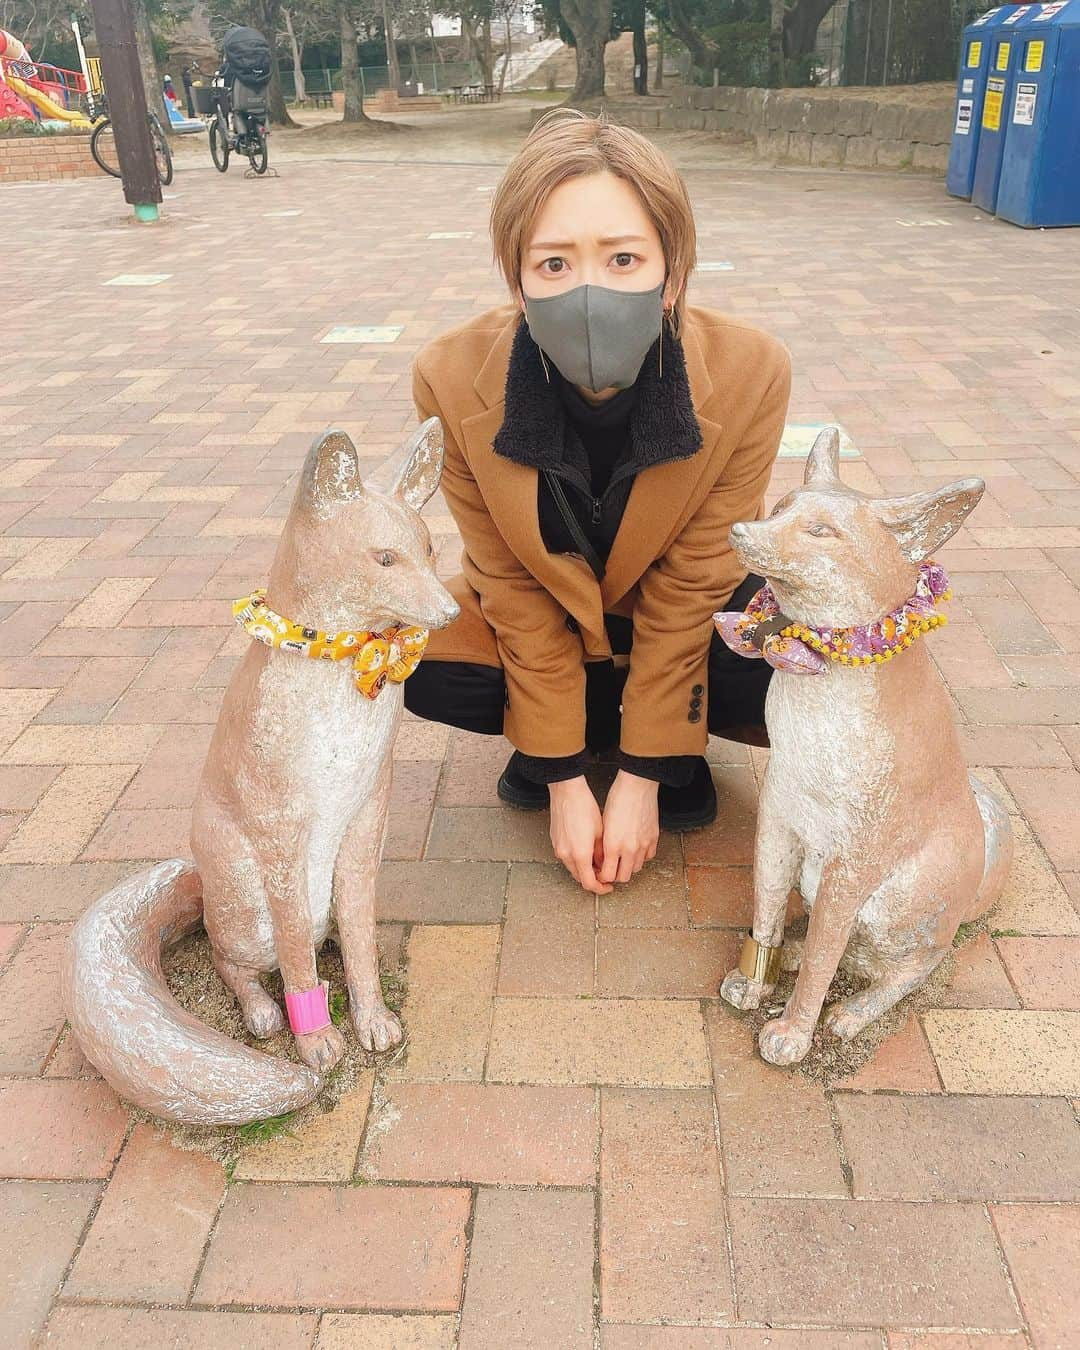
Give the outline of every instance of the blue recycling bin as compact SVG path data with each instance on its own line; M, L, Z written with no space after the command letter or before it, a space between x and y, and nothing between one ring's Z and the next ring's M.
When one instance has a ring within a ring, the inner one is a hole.
M1019 53L1011 101L1007 110L1007 131L996 207L999 217L1025 227L1080 226L1080 0L1056 0L1041 7L1041 12L1027 21L1017 33Z
M965 27L961 43L960 64L954 108L954 126L945 186L951 195L966 199L971 198L982 120L985 94L994 48L994 36L1016 9L1017 5L1009 4L990 10Z
M1008 123L1008 115L1021 49L1017 31L1047 7L1042 4L1020 5L1005 17L989 39L990 50L971 197L973 204L990 213L995 212Z

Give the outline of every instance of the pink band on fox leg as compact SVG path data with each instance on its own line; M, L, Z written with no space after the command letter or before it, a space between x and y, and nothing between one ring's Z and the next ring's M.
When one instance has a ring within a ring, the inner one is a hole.
M290 1027L294 1034L304 1034L320 1030L331 1025L328 1003L328 988L324 981L314 988L303 992L285 993L285 999Z

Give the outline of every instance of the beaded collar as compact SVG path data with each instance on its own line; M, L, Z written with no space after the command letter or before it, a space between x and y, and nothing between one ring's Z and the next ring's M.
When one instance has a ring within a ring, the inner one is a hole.
M725 612L714 615L715 624L726 645L736 653L753 658L764 658L776 669L790 673L821 674L831 661L849 667L883 664L908 647L923 634L946 623L945 616L935 611L939 603L952 597L945 571L932 561L922 563L914 594L896 609L871 624L832 629L807 627L784 616L768 583L755 593L745 612Z
M388 681L401 683L411 675L420 661L428 641L428 630L415 627L392 628L380 633L361 630L330 633L296 624L277 613L265 603L265 590L260 589L232 603L233 618L251 637L273 648L294 652L312 659L336 661L352 660L355 685L366 698L375 699Z

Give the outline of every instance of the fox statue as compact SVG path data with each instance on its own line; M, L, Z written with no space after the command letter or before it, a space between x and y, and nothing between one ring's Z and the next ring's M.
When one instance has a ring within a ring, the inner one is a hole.
M345 1049L342 1033L332 1024L315 957L328 934L334 934L343 956L352 1022L363 1047L380 1052L402 1040L402 1026L382 1001L375 938L375 891L391 787L392 750L403 707L401 682L419 659L428 630L451 623L459 608L435 576L432 540L418 512L438 487L444 457L441 424L432 417L364 484L354 444L343 431L329 431L309 451L265 589L233 607L253 638L227 688L194 803L191 844L195 862L168 861L123 883L96 902L75 926L62 975L68 1016L85 1056L124 1097L165 1119L200 1124L240 1123L285 1113L310 1101ZM258 1039L275 1035L286 1025L282 1010L260 982L260 973L280 969L300 1063L260 1053L233 1041L182 1010L169 993L162 971L162 951L202 922L210 939L215 969L239 1002L246 1027Z
M784 953L784 967L800 969L793 993L781 1015L762 1027L758 1045L764 1059L782 1065L805 1058L830 984L841 965L866 986L826 1010L825 1028L849 1040L923 982L948 953L958 926L985 913L1000 897L1011 859L1010 818L992 794L966 771L948 695L920 637L944 621L937 604L949 598L944 570L929 560L977 504L985 487L976 477L900 498L870 499L839 481L839 434L830 428L819 436L809 456L804 485L780 500L767 520L734 524L729 539L744 566L768 579L744 613L717 614L717 628L731 649L775 665L765 707L771 750L761 794L755 851L753 929L738 966L723 979L721 997L738 1008L757 1008L776 988L789 892L797 886L811 915L803 949Z

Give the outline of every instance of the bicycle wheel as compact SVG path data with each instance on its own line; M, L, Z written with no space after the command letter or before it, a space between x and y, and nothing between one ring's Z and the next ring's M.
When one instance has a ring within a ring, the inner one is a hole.
M226 173L228 166L230 150L227 134L219 116L211 122L209 133L211 155L215 166L221 173Z
M150 125L154 149L156 166L160 184L164 186L170 185L173 179L173 162L167 138L158 120L151 113L150 120Z
M90 147L93 158L103 171L113 177L120 178L121 174L112 123L107 117L96 124L92 133Z
M260 176L266 173L268 166L268 147L265 132L257 125L250 122L245 140L245 146L252 170L256 175Z

